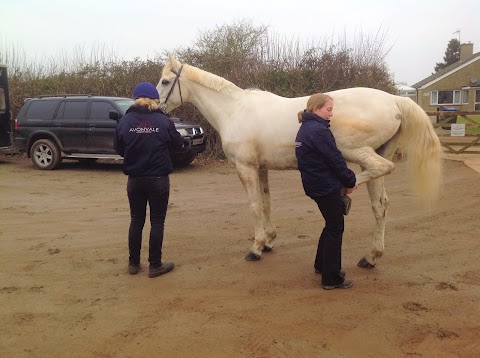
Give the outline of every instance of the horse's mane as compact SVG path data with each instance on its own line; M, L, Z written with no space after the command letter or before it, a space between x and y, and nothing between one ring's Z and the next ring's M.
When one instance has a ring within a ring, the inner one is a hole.
M206 87L214 90L218 92L224 90L231 91L235 90L239 90L240 88L231 82L221 77L190 65L185 64L184 68L187 78Z
M212 89L218 92L224 90L231 91L240 90L240 88L231 82L221 77L187 64L184 64L182 72L188 79L208 88ZM163 69L163 73L168 73L172 67L170 63L167 63Z

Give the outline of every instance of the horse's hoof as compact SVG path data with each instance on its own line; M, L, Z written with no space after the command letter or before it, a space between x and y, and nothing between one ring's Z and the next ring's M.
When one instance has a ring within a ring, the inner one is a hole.
M370 264L366 259L364 256L358 263L358 267L365 268L366 268L370 269L375 267L375 265Z
M272 251L272 247L269 247L265 245L262 247L262 252L270 252Z
M260 260L261 256L256 254L251 251L249 251L245 257L245 260L248 261L256 261Z

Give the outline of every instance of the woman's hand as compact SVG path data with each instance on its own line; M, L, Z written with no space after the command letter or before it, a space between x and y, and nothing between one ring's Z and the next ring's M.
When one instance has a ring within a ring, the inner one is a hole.
M355 186L351 188L345 188L345 190L346 194L350 194L359 187L358 186L355 182Z

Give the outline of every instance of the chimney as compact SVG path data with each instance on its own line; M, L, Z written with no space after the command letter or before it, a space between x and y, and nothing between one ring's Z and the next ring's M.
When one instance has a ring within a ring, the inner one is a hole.
M468 42L470 43L465 43L460 45L460 60L462 60L469 57L473 55L473 43Z

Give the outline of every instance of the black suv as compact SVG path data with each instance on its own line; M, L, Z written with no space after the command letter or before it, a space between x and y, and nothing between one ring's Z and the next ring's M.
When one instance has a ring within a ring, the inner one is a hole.
M94 161L98 159L122 159L114 150L114 134L118 119L122 117L134 101L128 98L85 95L57 95L53 96L41 96L37 98L26 99L15 121L15 131L14 146L21 152L26 152L36 167L43 170L57 169L63 158L75 159L82 161ZM184 122L176 118L172 118L178 132L182 135L184 142L182 149L171 154L174 165L180 166L190 164L194 159L196 155L204 150L206 145L206 138L204 130L201 126Z

